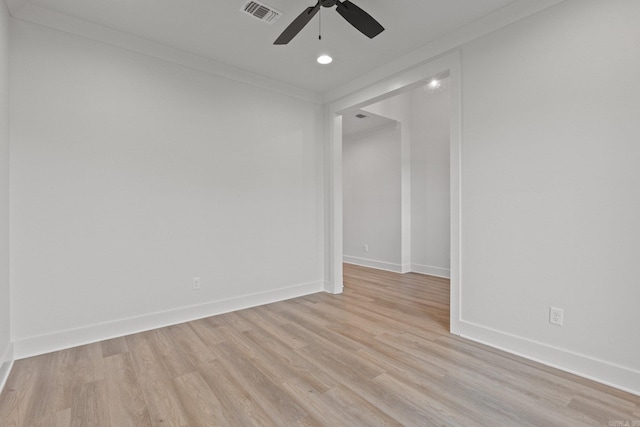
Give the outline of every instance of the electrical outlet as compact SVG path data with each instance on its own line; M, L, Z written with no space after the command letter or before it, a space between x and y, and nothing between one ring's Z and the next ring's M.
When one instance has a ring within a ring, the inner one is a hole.
M366 252L370 251L369 250L369 246L368 244L364 244L363 246L363 250Z
M200 278L198 277L194 278L193 277L192 285L192 289L195 290L199 290L201 287Z
M558 308L552 307L550 307L549 322L554 325L563 326L563 310Z

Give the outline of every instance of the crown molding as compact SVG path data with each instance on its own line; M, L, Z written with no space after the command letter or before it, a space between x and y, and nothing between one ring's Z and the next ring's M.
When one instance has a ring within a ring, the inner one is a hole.
M191 53L72 17L34 5L28 0L5 0L11 14L15 18L125 49L167 61L210 74L283 94L317 104L331 103L384 79L422 64L472 41L567 0L518 0L439 39L373 70L346 84L325 92L323 94L294 86Z
M28 3L29 0L5 0L6 3L10 13L13 16L18 13L19 10Z
M31 4L26 0L5 0L16 8L11 10L13 18L54 29L63 32L128 50L213 75L317 104L322 104L322 97L320 93L297 87L232 66L191 53L164 45L119 31L53 11Z
M567 0L519 0L494 12L440 38L410 53L400 57L353 80L346 84L324 93L324 103L330 103L336 101L378 82L402 72L424 64L442 55L450 52L474 40L489 34L518 21L561 3Z

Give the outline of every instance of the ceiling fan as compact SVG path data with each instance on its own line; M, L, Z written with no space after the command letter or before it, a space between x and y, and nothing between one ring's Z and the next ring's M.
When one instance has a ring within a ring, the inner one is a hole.
M289 43L308 23L316 14L320 10L320 6L329 8L335 5L338 13L354 27L369 38L373 38L384 31L384 27L366 12L348 0L343 1L337 0L318 0L317 4L304 10L283 32L274 43L276 45L284 45Z

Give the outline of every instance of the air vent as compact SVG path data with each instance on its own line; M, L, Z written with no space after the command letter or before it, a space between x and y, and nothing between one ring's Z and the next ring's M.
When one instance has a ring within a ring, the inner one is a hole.
M244 13L248 14L261 21L266 23L271 24L278 20L282 13L267 5L263 3L254 0L250 0L244 5L240 11Z

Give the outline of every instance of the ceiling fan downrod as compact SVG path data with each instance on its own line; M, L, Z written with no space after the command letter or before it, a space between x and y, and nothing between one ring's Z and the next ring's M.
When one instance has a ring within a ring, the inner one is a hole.
M324 7L333 7L337 2L337 0L320 0L319 3Z

